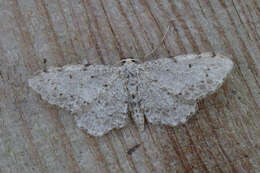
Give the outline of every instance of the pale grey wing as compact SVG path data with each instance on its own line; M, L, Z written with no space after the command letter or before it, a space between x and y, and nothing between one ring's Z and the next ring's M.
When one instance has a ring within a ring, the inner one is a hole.
M185 103L180 99L176 96L166 90L162 88L157 84L147 82L140 84L138 89L139 91L138 95L139 95L141 101L140 102L140 109L143 111L144 115L149 122L155 124L163 124L171 126L175 126L179 124L179 123L183 123L186 122L187 118L188 117L196 112L197 104L195 103L188 103L190 104Z
M231 60L223 57L220 55L213 56L213 53L205 53L198 55L194 54L178 56L174 59L165 58L157 60L146 62L143 64L139 65L140 71L140 82L139 95L143 98L141 105L148 120L153 123L161 123L174 126L180 122L185 122L188 116L194 114L196 111L196 101L215 91L220 87L227 75L232 70L233 64Z
M128 119L127 112L127 95L124 86L124 79L120 79L120 67L116 67L101 65L91 65L87 67L83 65L69 65L62 68L51 68L46 72L42 72L28 81L30 87L40 94L42 98L50 103L78 114L77 126L84 128L91 134L97 136L102 135L110 130L114 128L119 128L125 125Z
M101 136L107 133L114 128L118 129L123 127L127 124L129 120L128 113L128 96L125 87L125 79L118 78L112 83L111 87L108 88L89 104L84 107L82 112L78 114L77 126L86 130L90 134L96 136Z
M102 93L106 87L110 85L111 82L119 77L118 69L114 67L101 65L91 65L85 68L84 65L69 65L61 68L52 67L46 71L48 72L42 72L32 78L28 80L29 86L39 93L43 99L48 101L51 104L57 105L70 111L75 112L83 105L91 102L100 95L101 91Z

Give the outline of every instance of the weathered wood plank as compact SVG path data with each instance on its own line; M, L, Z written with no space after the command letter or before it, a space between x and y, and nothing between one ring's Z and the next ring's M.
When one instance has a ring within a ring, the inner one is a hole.
M27 172L60 172L64 173L79 172L229 172L260 172L260 154L259 150L260 128L259 118L260 112L260 31L259 27L260 19L260 2L256 0L196 0L192 1L164 0L54 0L0 0L0 172ZM50 105L42 99L28 87L27 80L34 72L49 66L58 66L81 63L86 60L91 63L114 64L124 57L132 57L144 60L153 59L189 53L199 53L207 51L213 51L222 53L232 58L235 63L235 69L224 85L217 93L201 102L199 106L199 112L185 124L174 128L146 124L145 132L140 133L133 123L120 130L115 130L105 136L97 138L88 135L75 126L74 117L67 112ZM169 21L172 21L169 33L159 49L151 56L145 59L144 56L150 52L158 45L167 28Z

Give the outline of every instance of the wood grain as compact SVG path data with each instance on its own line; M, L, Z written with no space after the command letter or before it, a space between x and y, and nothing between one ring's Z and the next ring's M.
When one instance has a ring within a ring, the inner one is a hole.
M260 2L256 0L191 0L181 0L73 0L0 0L0 172L7 173L38 173L53 172L57 173L110 172L133 172L137 173L164 172L260 172L260 118L260 16ZM108 64L115 64L121 59L127 57L134 57L142 61L191 53L198 53L208 51L219 52L231 58L235 63L234 71L217 93L199 103L199 112L186 123L174 128L146 124L145 132L139 132L133 123L120 130L115 130L105 136L97 138L90 136L75 126L74 118L70 113L50 105L28 87L27 81L35 72L48 66L58 66L82 63L86 60L91 63ZM159 49L151 57L143 58L157 46L166 31L169 21L173 22L166 38Z

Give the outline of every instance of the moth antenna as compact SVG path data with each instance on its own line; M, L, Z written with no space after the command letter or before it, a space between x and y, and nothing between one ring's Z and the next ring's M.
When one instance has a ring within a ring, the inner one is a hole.
M171 20L170 19L169 24L166 31L161 40L159 44L149 53L144 56L144 59L148 57L153 54L156 50L160 48L162 44L165 40L168 33L170 29L171 23L172 25L173 20Z

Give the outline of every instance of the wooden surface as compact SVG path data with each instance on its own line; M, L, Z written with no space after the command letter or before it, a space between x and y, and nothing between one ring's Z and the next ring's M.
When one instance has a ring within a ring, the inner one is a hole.
M0 173L83 173L132 172L136 173L165 172L260 172L260 108L260 0L98 0L0 0ZM81 63L87 59L90 63L114 64L124 57L141 58L159 44L170 20L173 24L165 41L155 54L146 59L153 59L189 53L196 53L208 51L219 52L231 58L236 64L233 72L224 85L217 93L201 102L199 112L185 124L174 128L147 124L145 132L140 134L133 124L119 130L115 130L105 136L98 138L91 137L80 130L75 126L74 117L67 112L50 105L28 87L27 80L35 72L48 66L58 66ZM45 65L44 59L48 60Z

